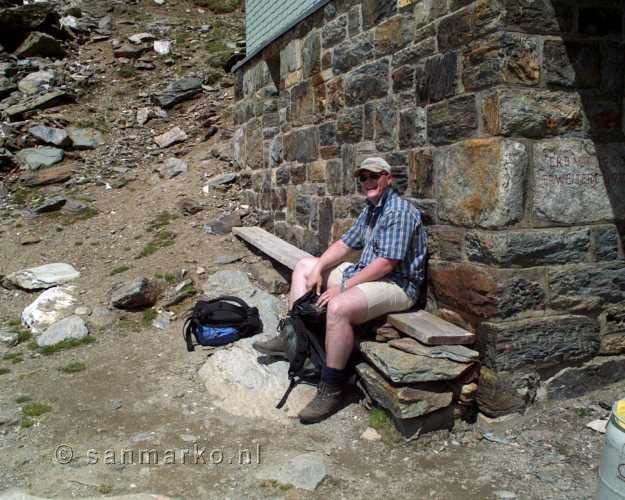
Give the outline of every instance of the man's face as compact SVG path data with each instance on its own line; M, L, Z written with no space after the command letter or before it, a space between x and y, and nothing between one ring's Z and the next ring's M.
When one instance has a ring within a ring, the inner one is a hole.
M391 175L386 172L376 173L365 170L360 170L358 177L363 193L371 203L377 204L385 190L391 183L392 179Z

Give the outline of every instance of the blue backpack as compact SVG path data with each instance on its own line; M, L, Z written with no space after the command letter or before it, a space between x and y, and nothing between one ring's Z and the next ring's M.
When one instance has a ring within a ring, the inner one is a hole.
M210 300L199 300L188 313L183 328L183 334L188 352L194 351L193 336L197 343L203 346L222 346L243 338L255 335L263 331L263 327L257 307L251 307L244 301L237 297L229 296L223 296Z

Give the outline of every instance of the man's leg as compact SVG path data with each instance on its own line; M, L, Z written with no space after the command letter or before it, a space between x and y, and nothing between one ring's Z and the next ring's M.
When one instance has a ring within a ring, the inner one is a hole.
M353 288L340 294L329 302L327 310L326 337L326 366L323 368L321 382L316 396L299 414L300 421L306 424L318 422L328 417L340 409L343 403L342 393L347 374L345 369L354 346L354 333L352 325L363 323L367 319L368 301L364 293L357 288Z

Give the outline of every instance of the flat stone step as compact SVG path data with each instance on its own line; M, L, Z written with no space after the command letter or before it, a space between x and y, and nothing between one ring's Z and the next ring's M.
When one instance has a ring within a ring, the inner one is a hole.
M387 343L392 347L408 353L435 358L443 358L458 362L465 363L474 362L479 359L479 352L473 350L461 345L437 346L427 346L412 338L407 337L403 337L398 339L392 339Z
M303 258L313 256L302 250L259 227L235 227L232 231L234 235L242 239L290 269L293 270L298 261Z
M389 314L386 320L401 332L427 345L469 345L475 343L476 335L425 311L421 311Z

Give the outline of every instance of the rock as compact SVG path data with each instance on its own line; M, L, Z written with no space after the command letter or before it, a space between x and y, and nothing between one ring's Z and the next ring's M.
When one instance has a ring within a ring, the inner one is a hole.
M438 214L441 220L457 225L492 227L507 225L520 219L523 214L523 198L525 177L528 161L528 153L524 144L512 140L492 139L475 139L458 143L448 148L436 150L433 157L435 178L433 183L437 186Z
M79 215L83 214L88 211L90 207L86 204L75 200L67 199L60 212L73 215Z
M213 260L213 264L217 266L221 265L225 265L236 262L241 260L241 256L237 255L222 255L215 257Z
M5 98L9 96L13 92L18 89L18 88L14 81L4 77L0 76L0 100Z
M236 173L226 173L212 177L207 180L207 186L213 187L226 185L231 183L235 181L238 177Z
M181 213L185 216L189 216L198 213L204 209L203 205L195 201L188 198L182 198L176 202L176 206Z
M268 291L269 293L278 295L280 294L287 293L289 289L289 283L281 274L276 271L270 263L262 261L262 262L254 263L248 266L249 271L262 287Z
M345 96L347 106L351 107L365 103L373 99L386 97L389 89L389 61L383 60L368 64L351 72L345 79Z
M71 289L62 287L54 287L43 292L35 301L25 308L21 315L22 323L28 327L35 334L41 333L50 326L64 318L73 314L77 301L71 294Z
M209 220L204 226L204 231L208 233L208 234L221 235L229 234L232 230L233 227L240 226L241 222L240 217L238 212L234 212L229 214L225 214L215 219Z
M564 362L582 360L594 356L599 350L599 323L595 320L584 316L566 315L546 318L528 319L501 323L485 322L480 325L480 332L478 336L482 340L486 366L499 371L507 371L518 370L525 367L552 367Z
M542 383L538 393L541 399L560 400L578 397L589 392L606 387L610 384L622 381L625 377L625 356L613 356L609 357L598 357L578 367L566 367Z
M143 126L151 117L151 112L150 108L145 107L138 110L137 109L136 119L137 123L139 126Z
M478 122L478 113L475 96L473 95L464 95L439 102L427 108L427 128L429 141L438 146L439 145L451 143L471 137L477 132Z
M63 129L54 128L41 125L37 125L28 129L28 133L40 142L44 144L48 144L62 148L68 147L71 143L67 131Z
M53 37L45 33L37 32L32 32L15 51L15 55L20 58L37 57L47 57L60 59L64 57L66 53L60 42Z
M361 376L370 397L377 403L388 410L396 417L401 419L418 417L447 406L451 404L453 397L453 391L445 384L415 384L411 386L396 386L389 383L373 368L365 363L361 363L356 367L357 373Z
M187 279L179 283L166 289L161 300L162 307L169 307L175 305L196 294L196 292L192 279Z
M485 366L481 367L476 400L478 405L479 411L490 417L499 417L513 413L523 412L528 403L527 398L521 395L517 389L514 381L509 373L498 373Z
M160 176L165 178L170 179L179 175L186 174L188 171L188 165L186 161L181 159L175 158L168 158L165 162L163 166L159 170Z
M288 161L296 161L304 163L311 163L318 159L319 144L318 146L318 132L317 127L306 127L291 131L284 136L284 158ZM250 145L248 141L248 157L250 153ZM262 162L262 154L261 159Z
M172 42L169 40L157 40L159 41L154 41L153 46L154 51L158 53L160 55L167 55L171 52Z
M37 71L29 74L24 78L19 81L17 85L19 90L23 93L29 95L34 95L39 93L43 90L47 90L54 81L55 79L55 74L51 71Z
M115 58L137 59L149 50L148 46L143 45L139 46L129 45L123 45L118 48L114 50L113 54Z
M143 33L139 33L128 36L128 39L131 43L136 44L141 44L154 41L156 38L153 34L144 32Z
M310 491L314 491L320 482L326 477L327 473L324 456L317 453L307 453L302 455L299 455L284 463L267 467L262 467L264 468L255 474L258 479L276 481L282 485L292 485L293 487Z
M0 327L0 344L5 347L12 347L16 346L19 342L19 333L3 328L5 327Z
M163 312L158 313L157 317L152 321L152 327L162 330L167 330L170 326L174 314L170 312L166 311L161 311Z
M156 104L165 109L170 108L179 103L189 99L202 92L202 80L198 78L187 77L178 80L169 85L162 93L152 95L152 101Z
M32 211L37 214L47 213L56 211L61 209L66 203L67 199L62 196L54 196L45 199L40 203L32 207Z
M295 416L311 400L315 393L314 388L300 385L295 388L288 399L286 410L277 410L275 406L288 386L288 362L282 361L267 363L258 361L259 355L250 345L256 340L265 340L276 335L279 317L286 313L285 304L265 291L254 287L245 273L238 271L227 271L223 270L211 275L201 287L210 299L220 295L234 295L243 299L251 306L258 307L264 328L263 333L251 338L242 339L227 349L219 349L209 358L200 370L199 374L215 404L233 415L287 422L287 415Z
M69 134L73 147L80 150L94 149L103 144L104 140L102 134L99 130L91 128L85 128L69 127Z
M426 357L406 353L381 343L366 341L360 344L360 349L367 359L391 381L396 383L431 382L442 380L453 380L469 370L473 365L458 363L444 359Z
M155 137L154 140L160 148L165 148L170 146L178 142L185 141L188 137L186 133L182 129L178 127L174 127L174 128L165 133Z
M361 434L360 438L367 441L373 441L371 442L379 441L383 438L382 437L374 428L369 427Z
M28 186L33 187L42 186L64 182L68 180L72 177L73 171L71 165L64 165L60 166L42 169L25 178L24 179L24 183Z
M155 65L150 62L142 61L138 61L134 64L134 68L138 70L145 70L149 71L155 69Z
M403 338L389 340L388 345L394 348L408 353L435 358L442 358L463 363L476 362L479 358L479 352L473 350L461 345L454 345L428 346L412 338L403 337Z
M42 167L47 167L55 164L63 160L64 152L62 149L46 146L39 147L22 149L17 153L16 157L19 162L27 166L32 170L36 170Z
M147 278L141 276L128 281L114 284L111 293L111 302L114 308L130 310L142 309L153 306L156 302L160 291L156 285Z
M102 33L110 33L112 29L112 20L111 16L108 15L103 17L98 21L98 31Z
M57 105L66 102L70 102L76 99L74 96L64 91L56 90L20 102L5 109L4 112L9 118L17 118L27 112L39 109L43 109Z
M5 277L3 283L7 282L16 287L26 290L39 290L54 287L71 281L80 277L80 273L71 265L63 263L54 263L32 268L26 269L12 273Z
M586 424L586 427L591 429L602 434L605 434L607 429L608 420L606 419L596 419Z
M74 315L63 319L53 324L42 334L36 339L38 345L41 347L54 345L67 339L81 339L88 335L88 330L81 317Z

